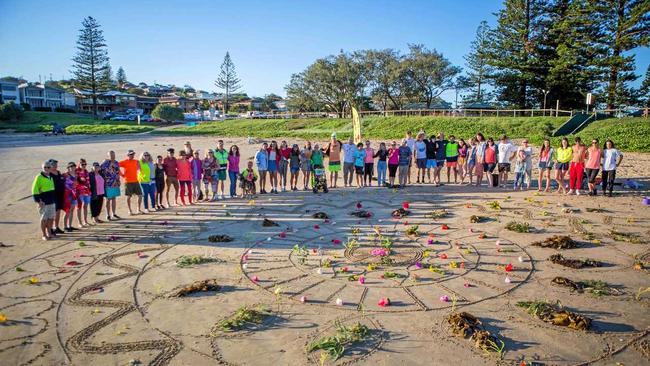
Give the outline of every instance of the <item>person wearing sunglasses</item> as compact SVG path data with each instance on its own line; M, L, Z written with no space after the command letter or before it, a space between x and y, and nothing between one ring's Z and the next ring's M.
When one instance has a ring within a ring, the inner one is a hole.
M88 207L91 201L91 196L89 174L87 170L87 164L86 160L82 158L79 161L75 171L78 182L78 192L77 215L78 220L80 225L84 227L90 226L87 220L88 214Z
M589 190L588 195L593 196L597 195L596 183L596 179L599 173L602 157L602 151L600 148L598 139L594 138L591 143L591 145L587 150L587 159L585 165L587 175L588 185Z
M142 189L138 180L138 174L140 170L140 166L139 162L135 157L135 152L132 150L128 150L127 154L127 158L119 162L121 176L125 179L125 194L127 197L127 203L129 215L134 215L136 214L132 208L131 201L133 195L137 196L137 213L145 213L140 209L142 202Z
M144 209L144 213L148 213L150 211L156 211L155 204L156 203L155 196L156 189L155 176L155 169L152 157L148 152L143 152L140 157L139 163L138 180L143 193ZM149 209L149 201L151 205Z
M40 216L40 226L42 234L42 239L45 241L49 240L54 236L50 229L52 227L56 213L55 200L54 181L50 175L51 165L49 160L42 164L42 170L35 178L32 185L32 194L33 200L37 203Z
M79 229L74 227L73 226L74 212L78 202L78 181L76 175L76 163L70 161L67 165L66 173L64 173L65 181L65 199L63 211L65 212L64 219L64 230L68 233Z

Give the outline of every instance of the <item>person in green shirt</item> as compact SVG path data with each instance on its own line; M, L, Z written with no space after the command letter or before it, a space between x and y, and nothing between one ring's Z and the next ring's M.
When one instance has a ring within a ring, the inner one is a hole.
M450 173L453 168L454 174L454 183L457 184L458 174L458 168L457 170L459 151L459 143L455 140L455 136L451 135L446 145L445 150L445 157L447 169L447 175L448 185L450 182Z
M563 138L561 142L561 146L557 148L555 155L556 163L554 164L556 169L555 178L558 185L557 193L566 193L566 187L564 183L564 178L566 174L569 169L569 165L572 157L573 151L569 143L567 138Z
M51 161L48 160L42 164L42 170L35 178L32 185L32 194L33 200L37 203L40 216L40 225L42 233L42 239L46 241L51 239L54 234L50 229L52 227L56 213L55 204L55 191L54 182L50 174L52 167Z
M318 143L317 142L314 146L313 152L311 158L311 164L314 169L316 168L320 168L322 169L324 167L323 162L323 153L320 148Z
M218 164L217 173L217 191L215 194L219 191L220 186L221 195L219 196L221 199L225 199L225 183L227 176L228 152L224 147L224 143L223 140L218 140L216 150L214 151L214 155L216 159Z

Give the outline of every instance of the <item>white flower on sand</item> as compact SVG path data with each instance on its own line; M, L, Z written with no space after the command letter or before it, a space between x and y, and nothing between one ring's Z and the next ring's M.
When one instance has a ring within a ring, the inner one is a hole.
M336 305L341 306L343 305L343 300L341 298L337 298L336 301Z

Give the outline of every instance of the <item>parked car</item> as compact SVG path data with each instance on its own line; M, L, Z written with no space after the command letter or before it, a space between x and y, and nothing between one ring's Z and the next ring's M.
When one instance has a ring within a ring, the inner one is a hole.
M109 119L112 121L130 121L129 116L125 116L121 115L123 116L116 116Z

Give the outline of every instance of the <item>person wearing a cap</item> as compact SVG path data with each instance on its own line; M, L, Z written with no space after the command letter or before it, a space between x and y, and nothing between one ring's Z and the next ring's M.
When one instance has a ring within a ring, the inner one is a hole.
M215 149L214 154L218 164L217 169L217 188L220 193L220 198L225 200L225 182L227 178L228 155L228 151L224 147L224 140L218 140L217 144L217 148Z
M331 138L329 143L325 149L325 155L329 157L328 168L330 175L330 187L335 188L337 187L338 174L341 170L341 156L342 144L337 138L336 133L332 133Z
M39 213L41 218L40 225L42 233L42 240L50 240L53 236L50 230L52 226L56 213L55 200L56 199L53 180L50 176L51 165L49 160L43 163L41 172L34 179L32 187L32 197L37 204Z
M108 221L120 219L116 211L116 199L120 194L120 170L119 163L115 158L115 151L108 151L108 157L100 166L100 170L105 182L105 192L107 216L106 217Z
M61 212L63 211L65 200L65 178L63 174L58 169L58 161L54 159L50 159L50 176L53 180L54 184L55 196L55 206L56 212L54 221L51 229L51 233L58 234L63 234L64 232L59 225L61 217Z
M163 162L163 166L165 171L166 177L166 194L167 206L170 207L173 205L170 203L169 194L172 186L174 190L175 205L178 205L179 187L178 179L177 177L178 173L177 168L177 160L174 155L175 151L172 147L167 150L167 157L164 158Z
M188 159L193 156L194 151L192 148L190 141L186 141L184 145L184 149L186 156Z
M89 179L91 196L90 207L91 217L94 223L97 224L103 223L100 217L104 201L105 193L105 183L104 179L101 174L101 170L99 162L93 162L93 168L89 175Z
M127 203L129 215L133 215L136 213L132 210L131 199L134 194L138 197L137 210L138 213L145 213L141 210L142 198L142 190L139 182L138 181L138 176L140 169L139 161L135 157L135 152L132 150L128 150L127 154L127 158L119 162L121 176L125 179L125 194L127 197Z

